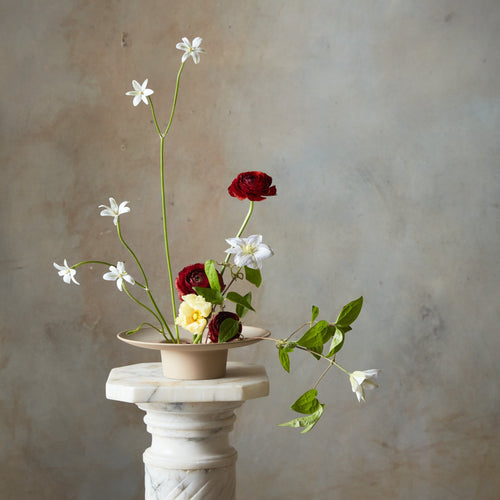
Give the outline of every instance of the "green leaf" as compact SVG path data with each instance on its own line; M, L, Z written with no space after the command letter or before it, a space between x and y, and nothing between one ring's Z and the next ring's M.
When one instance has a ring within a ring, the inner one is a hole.
M348 326L354 322L358 316L361 310L363 303L363 298L362 296L357 299L344 306L337 319L335 323L338 326Z
M324 331L323 329L322 340L323 344L324 344L330 340L333 336L336 328L335 325L329 324L327 328Z
M253 269L246 266L245 267L245 274L246 280L253 284L257 287L261 287L260 286L262 282L262 277L261 273L259 269Z
M291 407L291 409L299 413L306 414L311 414L317 411L320 404L316 397L319 392L315 389L311 389L307 391L296 400Z
M312 307L311 324L312 325L317 317L319 313L319 309L317 306L313 305Z
M307 330L303 336L297 341L298 345L308 348L322 344L323 332L329 326L327 321L322 320Z
M212 260L207 260L205 263L205 272L209 281L210 287L213 290L220 292L221 288L219 279L218 274L215 267L215 262Z
M219 331L218 343L223 343L228 341L237 336L239 332L239 322L232 318L226 318L221 324Z
M240 317L238 318L243 318L248 311L248 308L247 308L240 304L237 304L236 307L236 314ZM251 292L249 292L243 297L248 300L249 303L251 303L252 296Z
M301 417L279 425L282 426L298 427L302 427L305 429L300 433L306 433L310 431L315 425L318 421L323 413L325 404L320 404L317 411L311 415L305 416L306 417Z
M224 297L222 295L219 291L208 288L198 287L194 287L194 289L198 295L202 296L205 300L211 303L221 305L223 304Z
M289 374L290 371L290 361L289 356L286 350L282 348L279 348L279 359L282 366Z
M239 294L235 292L229 292L226 297L230 301L240 305L250 310L255 311L250 302L247 296L242 296Z
M330 349L327 355L327 357L333 356L335 354L342 348L344 341L344 334L341 329L337 328L336 328L330 345Z

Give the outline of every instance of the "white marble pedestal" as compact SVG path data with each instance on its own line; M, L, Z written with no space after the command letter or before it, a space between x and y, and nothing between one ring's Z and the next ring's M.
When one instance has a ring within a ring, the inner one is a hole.
M226 377L221 379L184 381L167 379L163 376L161 363L145 363L111 369L106 386L107 399L133 403L146 412L144 420L152 437L152 444L144 453L143 458L145 465L145 500L233 500L235 496L235 466L238 452L230 445L228 435L236 418L233 411L249 399L267 396L269 392L269 381L263 366L233 362L229 362Z

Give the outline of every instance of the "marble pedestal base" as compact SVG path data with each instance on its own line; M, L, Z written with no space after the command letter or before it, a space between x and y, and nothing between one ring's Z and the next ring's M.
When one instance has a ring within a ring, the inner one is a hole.
M234 410L242 405L245 400L269 395L269 384L265 370L262 366L229 362L226 377L219 379L195 381L182 381L163 378L161 363L147 363L116 368L111 371L106 386L106 395L108 399L134 403L147 413L143 419L152 438L151 446L144 452L145 474L145 500L193 500L233 500L235 496L235 466L238 452L230 445L228 435L236 418Z

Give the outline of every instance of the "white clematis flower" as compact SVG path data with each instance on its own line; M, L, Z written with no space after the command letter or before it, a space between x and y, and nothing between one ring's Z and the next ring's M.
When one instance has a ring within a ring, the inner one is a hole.
M58 269L58 275L62 277L64 282L69 284L72 282L78 285L80 285L79 284L74 277L76 273L76 270L71 268L68 264L66 259L64 259L64 265L61 266L54 262L53 264L56 269Z
M252 269L261 269L263 260L270 257L274 254L273 250L267 245L262 242L262 235L252 235L246 238L232 238L226 239L226 242L232 246L225 252L229 254L234 254L234 262L236 265L241 267L246 266Z
M110 266L110 272L104 274L103 277L104 280L112 281L116 281L117 287L121 292L123 288L123 280L124 280L133 285L135 282L134 278L128 274L126 270L123 262L119 261L116 266Z
M126 96L134 96L133 103L134 106L137 106L141 101L148 105L148 101L147 97L153 94L155 92L152 90L147 88L148 80L146 78L141 86L136 80L131 81L134 89L135 90L126 92Z
M183 301L179 308L179 314L175 321L179 325L195 335L198 335L202 333L206 325L207 321L206 319L210 314L212 310L212 304L208 302L201 296L194 294L189 294L182 297Z
M359 371L355 371L349 375L350 380L352 388L352 390L356 395L359 402L365 401L365 396L364 391L373 389L379 386L375 382L376 379L381 370L377 369L369 369L371 370Z
M191 44L188 38L182 37L183 42L179 42L175 47L180 50L184 50L185 52L182 57L182 64L191 56L195 64L198 64L200 61L200 54L207 52L203 48L199 47L202 42L202 38L196 37Z
M118 217L120 215L130 212L130 207L125 206L130 202L126 201L122 202L118 207L118 205L114 198L109 198L110 203L109 207L105 205L100 205L99 208L104 208L99 215L104 216L110 216L115 217L113 221L115 226L117 225Z

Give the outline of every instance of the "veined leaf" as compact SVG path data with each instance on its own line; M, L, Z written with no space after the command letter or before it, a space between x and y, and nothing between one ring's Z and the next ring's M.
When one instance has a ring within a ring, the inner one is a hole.
M228 341L237 336L239 331L239 322L232 318L226 318L221 324L219 331L218 343L223 343Z
M236 314L240 317L238 318L243 318L246 313L247 313L249 309L240 304L237 304L236 307ZM246 298L250 304L252 297L252 296L251 292L249 292L244 296L245 300Z
M342 347L344 342L344 334L341 329L337 328L336 328L330 345L330 349L326 357L330 357L337 353Z
M313 428L320 418L324 410L324 404L320 404L316 412L310 415L298 418L282 424L278 424L281 426L299 427L303 427L305 429L300 433L307 433Z
M308 348L322 344L322 340L323 332L328 326L328 321L322 320L317 323L306 331L304 335L297 341L298 345Z
M246 266L245 267L245 274L246 280L253 284L257 287L261 287L260 286L262 282L262 278L261 271L258 269L253 269Z
M211 303L221 305L223 302L224 298L220 292L216 290L210 288L194 287L194 289L198 295L202 296L205 300Z
M250 310L255 311L250 302L247 296L242 296L239 294L235 292L229 292L226 297L230 301L240 305Z
M290 371L290 361L289 356L286 350L281 348L279 350L279 359L282 366L289 374Z
M319 392L315 389L310 389L302 395L292 404L291 409L299 413L306 414L311 414L316 412L320 404L316 397Z
M210 288L219 292L221 291L221 288L219 280L218 274L215 267L215 262L212 260L207 260L205 263L205 272L209 281Z
M354 322L358 316L361 310L363 303L363 298L362 296L357 299L351 302L344 306L337 319L335 324L341 326L348 326Z

